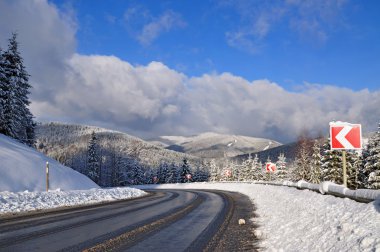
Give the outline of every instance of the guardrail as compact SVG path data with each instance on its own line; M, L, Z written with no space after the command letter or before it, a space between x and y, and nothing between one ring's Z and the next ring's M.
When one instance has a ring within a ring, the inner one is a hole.
M319 184L315 184L304 181L300 180L302 181L294 182L286 181L282 182L266 181L219 181L222 183L236 183L259 184L279 186L284 186L291 187L299 189L307 189L319 193L324 194L331 195L344 198L349 198L359 202L368 203L380 198L380 190L366 189L362 189L352 190L345 187L341 185L336 184L332 182L326 181Z

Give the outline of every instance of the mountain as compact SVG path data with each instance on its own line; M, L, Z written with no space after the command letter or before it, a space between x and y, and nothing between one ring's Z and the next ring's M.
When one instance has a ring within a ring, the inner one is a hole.
M203 158L216 158L231 157L248 153L270 149L281 145L281 143L267 139L236 135L232 135L212 133L204 133L197 135L188 137L180 136L162 136L156 139L152 139L150 142L165 148L168 149L186 153Z
M125 133L97 127L92 126L57 123L50 123L46 124L39 124L36 128L36 145L38 150L66 165L82 173L86 174L87 170L87 151L91 133L95 132L99 147L98 154L100 156L101 186L112 186L111 175L115 167L120 160L125 166L126 172L137 167L141 170L148 172L155 170L163 163L180 166L183 162L184 157L188 160L190 165L195 166L203 162L200 158L166 149Z
M83 189L98 188L98 186L87 177L68 167L63 166L55 160L48 157L30 147L4 135L0 134L0 191L7 191L16 192L28 190L29 191L44 191L46 188L46 162L49 162L50 169L49 170L49 188L54 190L59 188L65 190L78 190Z
M297 142L293 142L293 143L286 144L269 149L253 153L250 153L253 158L256 154L257 155L260 161L264 163L268 160L268 158L273 162L277 161L280 154L284 154L287 162L291 162L295 160L297 149ZM239 155L232 158L234 160L241 162L249 158L249 154L242 154L244 155Z

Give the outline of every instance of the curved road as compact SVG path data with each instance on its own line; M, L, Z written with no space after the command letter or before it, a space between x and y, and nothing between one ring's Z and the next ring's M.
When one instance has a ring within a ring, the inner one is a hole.
M0 251L78 251L82 250L93 251L191 251L212 250L218 242L232 215L234 204L229 195L219 191L183 190L152 190L148 196L141 198L83 207L71 208L0 220Z

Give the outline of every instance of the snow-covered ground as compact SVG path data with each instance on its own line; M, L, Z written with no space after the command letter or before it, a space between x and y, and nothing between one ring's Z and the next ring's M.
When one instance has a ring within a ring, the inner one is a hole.
M85 176L70 168L59 164L57 161L46 156L32 148L20 143L19 142L4 135L0 134L0 192L5 191L16 192L28 190L29 191L42 191L46 190L46 162L49 162L50 167L49 172L50 173L49 180L50 184L49 188L53 190L59 189L64 190L78 190L95 188L99 188L95 183Z
M101 189L95 183L85 176L68 167L63 166L56 161L29 147L1 134L0 135L0 215L15 212L21 212L69 206L90 204L142 196L145 192L132 188L123 188ZM49 192L44 192L46 189L46 174L45 163L48 161L50 165L50 181Z
M234 191L248 195L257 208L258 219L252 220L260 225L256 233L262 240L261 247L268 251L380 251L380 199L371 203L359 203L349 199L343 199L328 195L323 195L307 190L299 190L292 188L277 186L250 184L198 183L178 184L156 185L139 186L136 188L156 188L165 189L169 188L188 189L216 189Z
M29 191L15 193L9 192L0 192L0 214L30 211L68 206L82 205L119 200L138 197L145 195L145 192L137 189L124 187L125 188L99 189L63 191L57 190L46 192L27 192Z

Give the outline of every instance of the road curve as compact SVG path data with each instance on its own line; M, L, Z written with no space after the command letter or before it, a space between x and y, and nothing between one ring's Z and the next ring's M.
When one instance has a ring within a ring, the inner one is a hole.
M222 192L195 190L151 190L149 196L141 198L116 202L112 203L50 212L16 218L0 219L0 251L103 251L113 250L120 251L199 251L213 246L227 224L233 210L233 202L228 195Z

